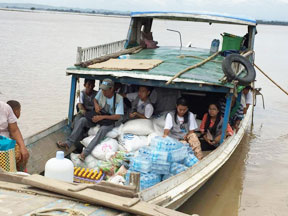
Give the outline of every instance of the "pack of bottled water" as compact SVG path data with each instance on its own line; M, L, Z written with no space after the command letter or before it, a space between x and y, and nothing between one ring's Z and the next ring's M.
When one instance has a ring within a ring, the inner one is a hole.
M161 175L158 175L154 173L149 173L145 174L140 174L140 190L143 190L147 188L151 187L156 184L160 182L161 180Z
M151 167L152 165L151 160L148 159L144 157L135 157L130 160L130 169L140 172L145 173L147 173L151 171Z
M158 183L162 180L168 179L172 176L182 172L186 170L193 165L199 161L194 155L192 148L176 140L169 137L164 138L159 136L155 136L151 141L150 146L146 146L139 149L134 158L130 158L130 167L126 175L126 182L129 182L130 174L132 172L140 172L140 189L143 190L152 186Z
M160 150L152 149L151 154L152 163L153 162L157 162L161 161L166 162L168 158L168 153L169 152Z
M150 147L146 146L141 148L138 150L138 156L140 157L144 157L148 159L152 160L152 149Z
M153 173L140 173L140 190L143 190L147 188L151 187L156 184L160 182L161 182L161 175L160 175ZM127 185L129 184L130 176L131 172L137 172L134 170L129 169L126 174L125 177L125 184Z
M170 170L170 164L169 162L161 161L156 161L158 162L153 162L152 165L151 171L152 173L161 174L169 174Z
M176 140L172 138L168 137L164 138L159 136L157 136L153 138L150 143L151 148L162 151L166 151L169 152L169 151L177 149L181 147L182 145L182 143L180 143Z
M188 154L188 155L184 160L184 165L188 167L192 167L194 165L199 161L197 157L193 154Z
M182 161L188 156L187 147L185 146L183 146L179 148L174 150L171 150L168 155L168 162L177 162Z
M173 162L171 165L170 169L170 173L174 175L175 175L184 171L188 169L188 167L184 165L179 163Z

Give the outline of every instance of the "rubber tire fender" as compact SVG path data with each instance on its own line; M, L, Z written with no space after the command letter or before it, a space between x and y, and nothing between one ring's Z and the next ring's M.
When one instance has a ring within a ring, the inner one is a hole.
M253 65L252 64L249 60L242 56L238 54L231 54L226 57L225 58L222 63L222 69L224 73L227 77L230 82L233 80L238 80L239 85L247 86L248 85L252 82L255 81L256 76L256 72ZM237 77L235 73L232 69L232 63L234 62L239 63L244 66L247 72L247 74L243 77Z

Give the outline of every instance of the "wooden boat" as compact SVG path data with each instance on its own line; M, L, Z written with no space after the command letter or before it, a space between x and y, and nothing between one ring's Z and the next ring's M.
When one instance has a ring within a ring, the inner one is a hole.
M222 144L215 150L206 154L204 158L194 166L183 172L144 190L139 192L139 196L142 201L176 210L180 206L190 197L226 162L237 147L243 136L253 114L253 107L250 107L240 125L238 132L224 140L230 109L231 99L237 82L225 82L225 77L220 64L225 58L219 55L212 61L208 61L210 56L209 50L197 48L161 47L154 49L143 49L139 46L142 40L141 30L149 33L154 19L176 20L225 24L242 25L247 25L249 38L248 51L242 55L253 62L254 37L256 30L256 22L252 20L211 14L164 12L137 12L131 14L131 20L127 38L116 42L93 47L85 48L78 47L77 54L77 61L74 67L67 68L66 74L71 76L71 84L70 101L68 118L45 130L25 139L25 142L29 149L31 158L28 164L29 173L42 173L47 160L55 155L57 148L55 144L56 140L64 140L71 132L70 128L74 113L76 88L77 78L90 78L98 80L110 78L119 83L126 84L144 85L168 89L177 89L200 106L192 112L197 113L201 108L204 113L207 109L207 103L202 102L214 97L226 95L226 108L224 116L224 126L221 140ZM146 70L133 68L131 70L124 67L131 67L130 62L137 59L141 62L141 60L161 60L161 63ZM89 67L88 65L99 63L128 54L130 59L117 59L118 63L126 62L124 66L115 67L109 63L98 67ZM190 66L200 62L203 58L208 60L200 67L188 71L170 82L174 75ZM237 67L239 72L242 67Z

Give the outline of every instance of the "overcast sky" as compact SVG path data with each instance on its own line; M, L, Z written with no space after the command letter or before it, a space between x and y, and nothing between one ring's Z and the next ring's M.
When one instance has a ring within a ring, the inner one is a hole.
M30 3L69 7L99 9L105 9L127 11L146 11L150 10L173 11L200 12L211 12L238 16L258 19L288 21L288 0L14 0L0 0L0 3Z

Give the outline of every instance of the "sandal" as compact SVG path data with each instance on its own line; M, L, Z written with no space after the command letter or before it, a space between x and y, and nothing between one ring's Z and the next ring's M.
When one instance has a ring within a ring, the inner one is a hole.
M85 162L85 157L83 153L79 154L78 159L79 157L80 161Z
M57 147L61 149L65 149L67 152L69 149L69 147L67 143L59 141L56 142Z

